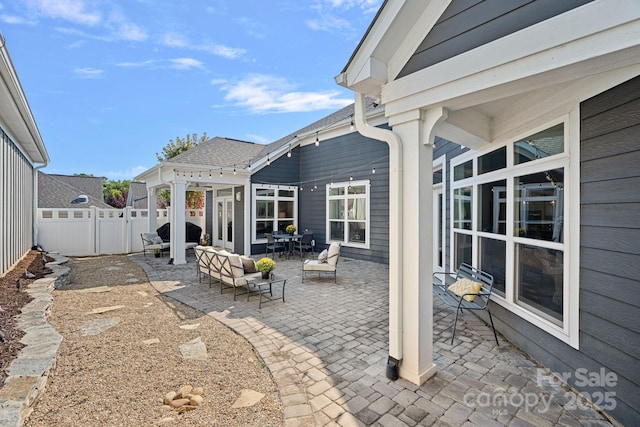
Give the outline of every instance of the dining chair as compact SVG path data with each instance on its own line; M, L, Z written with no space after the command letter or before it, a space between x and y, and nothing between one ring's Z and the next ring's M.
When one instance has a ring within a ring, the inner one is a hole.
M284 244L275 240L272 233L265 233L265 236L267 240L266 248L265 252L265 256L269 256L268 255L270 251L272 255L272 259L276 258L275 257L275 253L276 251L280 252L284 250L285 248Z
M300 239L294 241L294 252L299 253L302 260L303 258L303 253L309 250L313 256L314 251L313 238L313 231L305 231Z

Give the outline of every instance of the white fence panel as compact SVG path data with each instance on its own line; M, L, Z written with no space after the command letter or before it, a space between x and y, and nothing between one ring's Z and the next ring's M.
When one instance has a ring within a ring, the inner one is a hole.
M127 237L125 232L127 221L127 210L111 209L96 209L96 253L101 255L104 254L121 254L127 252Z
M56 252L70 256L85 256L107 254L115 254L139 252L143 250L140 234L148 230L148 211L144 209L100 209L92 207L90 208L58 209L50 209L42 208L38 209L38 243L45 251ZM196 224L205 232L206 219L203 210L195 210L187 209L185 213L187 221ZM165 209L157 210L156 229L169 221L170 212Z
M94 214L96 213L91 209L38 209L38 245L47 251L58 252L65 255L76 256L95 255Z

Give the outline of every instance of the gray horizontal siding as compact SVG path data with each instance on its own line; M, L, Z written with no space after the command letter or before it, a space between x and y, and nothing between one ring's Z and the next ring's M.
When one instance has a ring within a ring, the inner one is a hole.
M335 138L321 141L319 146L311 145L300 148L300 179L303 183L305 189L299 193L299 224L302 229L312 229L319 249L327 246L326 225L326 184L332 182L347 182L352 175L354 180L370 180L370 249L361 249L344 246L341 253L347 257L383 263L388 263L389 186L388 147L386 143L366 138L355 132ZM318 186L314 191L310 191L314 184ZM376 173L372 174L372 167L376 168Z
M591 1L592 0L508 0L453 0L434 27L423 41L400 73L399 78L443 61L553 17Z
M617 406L610 414L626 425L640 418L640 373L639 367L640 329L640 228L639 220L640 198L640 132L640 76L581 103L581 180L580 335L580 353L608 370L615 372L620 380L619 384L615 387ZM572 360L574 351L564 349L561 354L574 370L582 366Z

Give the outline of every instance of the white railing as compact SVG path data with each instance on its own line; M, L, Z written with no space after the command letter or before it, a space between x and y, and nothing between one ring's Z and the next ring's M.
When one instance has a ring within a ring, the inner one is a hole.
M37 221L38 239L38 245L47 251L56 252L70 256L83 256L130 253L142 251L141 233L148 231L148 211L144 209L101 209L94 207L87 208L59 209L39 208ZM205 219L204 210L196 210L186 209L187 222L191 222L205 230ZM157 209L156 229L169 221L169 213L167 209Z

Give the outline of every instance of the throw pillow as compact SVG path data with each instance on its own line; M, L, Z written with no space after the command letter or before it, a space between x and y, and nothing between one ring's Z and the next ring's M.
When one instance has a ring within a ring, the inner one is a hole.
M482 286L482 284L471 280L466 278L463 278L458 280L447 288L450 291L461 297L466 293L478 293ZM473 302L477 295L465 295L463 298L469 302Z
M153 237L151 241L152 241L153 244L162 244L163 242L162 238L159 236L155 236L157 237Z
M257 271L255 261L254 259L246 256L242 256L241 258L243 263L244 273L256 273Z
M328 256L328 252L325 248L318 256L318 262L321 263L326 263L327 261Z

